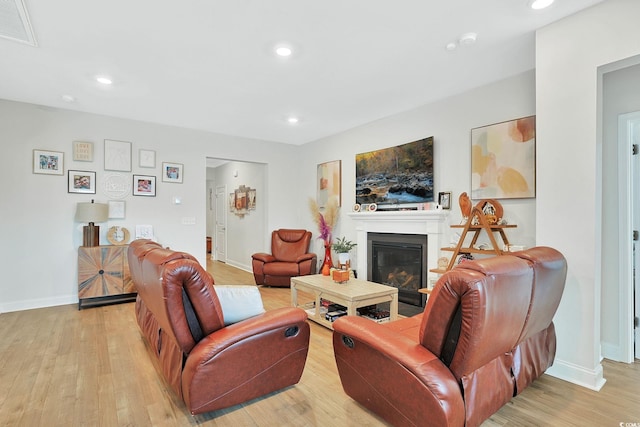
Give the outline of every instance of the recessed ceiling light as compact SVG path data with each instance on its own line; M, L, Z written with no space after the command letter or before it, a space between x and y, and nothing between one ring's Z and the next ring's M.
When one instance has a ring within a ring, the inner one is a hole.
M277 55L283 57L287 57L291 55L292 54L292 50L290 47L286 46L278 46L280 47L276 47L275 51Z
M75 102L75 97L71 96L72 95L64 94L66 95L62 95L61 98L62 100L68 103L72 103Z
M531 0L529 4L532 9L537 10L543 9L548 7L552 4L553 4L554 0Z
M292 125L295 124L299 123L299 118L294 116L291 116L287 118L287 122Z
M97 76L96 79L97 82L101 84L107 85L111 85L113 82L111 78L104 76Z
M457 43L455 42L449 42L445 47L447 51L452 51L456 49L457 47Z
M468 33L466 33L460 36L459 43L461 45L470 45L475 43L477 39L477 34L472 32Z

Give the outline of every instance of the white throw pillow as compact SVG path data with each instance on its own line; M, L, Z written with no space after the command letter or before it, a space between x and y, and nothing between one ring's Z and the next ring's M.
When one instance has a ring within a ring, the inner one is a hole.
M221 305L223 313L225 325L229 325L263 313L265 312L258 286L233 285L213 285Z

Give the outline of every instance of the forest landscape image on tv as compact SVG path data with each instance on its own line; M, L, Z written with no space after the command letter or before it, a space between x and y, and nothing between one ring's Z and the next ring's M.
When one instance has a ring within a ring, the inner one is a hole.
M364 153L356 154L356 204L368 204L375 203L382 208L398 205L416 204L434 201L433 180L433 137L429 137L420 140L384 149Z

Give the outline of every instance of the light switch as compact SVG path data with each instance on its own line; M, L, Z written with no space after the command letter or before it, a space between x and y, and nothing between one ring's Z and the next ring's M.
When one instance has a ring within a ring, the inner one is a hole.
M194 217L183 217L182 220L182 225L195 225L196 223L196 218Z

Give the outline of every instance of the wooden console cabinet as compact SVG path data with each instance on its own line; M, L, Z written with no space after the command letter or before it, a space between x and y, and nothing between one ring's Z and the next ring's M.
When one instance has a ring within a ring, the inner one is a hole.
M90 247L78 247L78 308L99 305L133 301L137 298L134 285L130 275L127 256L128 245L105 245Z

